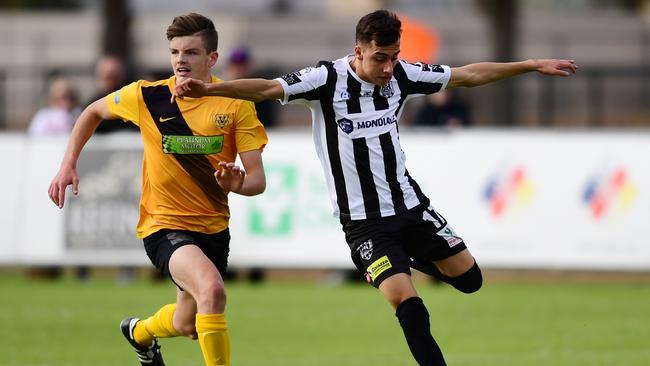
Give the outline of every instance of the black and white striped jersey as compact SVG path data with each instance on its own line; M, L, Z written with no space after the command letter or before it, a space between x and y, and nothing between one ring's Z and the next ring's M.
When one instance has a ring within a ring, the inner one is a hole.
M449 66L433 65L400 61L395 65L393 79L384 87L362 81L350 67L351 55L332 62L321 62L318 67L309 67L276 79L280 82L284 90L284 98L281 103L303 103L308 105L312 112L312 127L314 143L325 174L335 215L343 218L355 220L391 216L405 211L423 203L428 204L428 199L408 173L405 164L405 156L400 146L398 132L398 123L404 103L413 96L430 94L445 89L451 74Z

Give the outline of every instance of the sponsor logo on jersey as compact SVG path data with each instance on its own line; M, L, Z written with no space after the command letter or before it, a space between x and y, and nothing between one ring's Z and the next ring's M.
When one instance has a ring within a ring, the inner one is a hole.
M390 82L388 84L381 87L379 93L382 97L387 98L389 98L393 96L395 92L394 91Z
M198 154L205 155L218 153L222 151L224 140L224 135L212 136L197 136L175 135L162 135L162 146L164 154Z
M440 65L428 64L423 63L422 65L421 63L422 69L422 71L429 72L444 73L444 69Z
M337 121L337 123L340 129L347 134L350 134L353 130L353 122L350 120L346 118L342 118Z
M294 72L285 75L281 77L289 86L300 82L302 81L299 76L300 76L300 73L298 72Z
M361 90L360 96L363 97L372 97L373 95L373 91L371 90L363 90L362 92Z
M225 128L230 122L230 115L228 114L220 114L216 113L218 114L214 114L212 118L216 126L220 128Z
M117 90L114 95L114 104L119 104L120 102L120 92L122 91L118 90Z
M368 260L372 257L373 247L372 241L371 238L360 245L358 249L360 256L363 260Z
M387 125L394 124L398 121L396 116L389 116L387 117L381 117L373 120L361 121L357 122L357 129L362 129L375 127L379 127Z
M387 270L393 267L390 261L387 256L383 256L378 259L370 265L369 265L367 269L367 273L370 277L372 281L376 281L377 277Z

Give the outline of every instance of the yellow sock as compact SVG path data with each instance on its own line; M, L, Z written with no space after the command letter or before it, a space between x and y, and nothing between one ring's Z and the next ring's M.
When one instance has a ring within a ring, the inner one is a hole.
M206 365L209 366L230 366L230 341L227 323L224 314L196 314L196 329L199 341Z
M133 331L135 341L139 344L144 345L150 345L154 338L166 338L178 336L181 334L173 328L173 316L176 308L176 304L167 304L150 317L137 323Z

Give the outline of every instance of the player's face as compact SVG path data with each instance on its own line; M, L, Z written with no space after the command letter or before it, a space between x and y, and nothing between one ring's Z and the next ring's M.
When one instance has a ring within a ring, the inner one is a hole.
M400 45L399 41L394 44L386 46L377 46L374 40L367 44L358 44L355 48L355 55L358 61L355 72L364 80L382 86L388 84L392 77L394 67L398 60L398 56L400 52Z
M215 51L208 53L200 36L183 36L181 37L174 37L169 44L171 62L175 75L177 79L177 83L187 78L199 79L208 82L210 81L211 69L217 61L218 53Z

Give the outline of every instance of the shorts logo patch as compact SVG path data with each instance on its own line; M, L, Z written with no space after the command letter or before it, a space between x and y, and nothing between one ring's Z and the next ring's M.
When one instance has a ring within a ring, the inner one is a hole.
M173 246L175 246L183 242L192 241L192 238L188 235L183 233L177 232L173 232L166 234L166 237L172 245Z
M367 269L367 273L374 282L379 275L381 275L385 271L393 267L390 261L387 256L383 256L377 260L370 265Z
M438 235L445 239L447 241L450 248L462 242L462 238L458 237L457 235L451 227L447 225L442 230L438 231Z
M373 246L371 238L359 246L358 250L361 258L364 260L369 260L372 256L373 250Z

